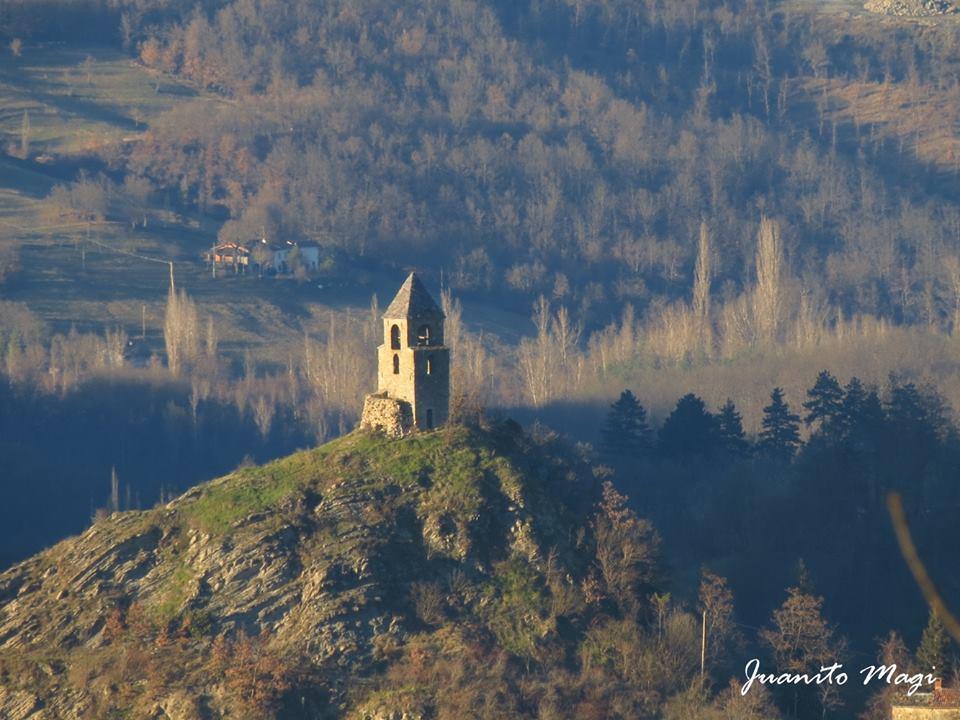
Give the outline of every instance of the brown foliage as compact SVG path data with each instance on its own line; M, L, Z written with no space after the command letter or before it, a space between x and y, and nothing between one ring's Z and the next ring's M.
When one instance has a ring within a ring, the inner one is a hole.
M603 498L593 523L596 562L607 595L616 602L622 613L635 614L640 610L646 594L651 590L656 579L660 539L653 526L646 520L638 518L634 512L628 508L626 498L608 481L603 484Z
M251 637L241 630L232 640L219 637L215 640L212 652L212 665L223 673L225 687L229 692L241 717L262 718L276 709L283 695L291 686L292 670L285 661L281 653L269 647L269 638L265 631L258 636Z

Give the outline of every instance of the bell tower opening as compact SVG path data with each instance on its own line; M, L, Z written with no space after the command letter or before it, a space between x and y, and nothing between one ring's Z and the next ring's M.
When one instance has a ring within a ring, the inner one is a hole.
M417 335L417 342L418 346L427 346L431 345L431 328L429 324L424 324L419 327Z
M393 324L390 329L390 343L391 349L396 350L401 349L400 328L397 324Z

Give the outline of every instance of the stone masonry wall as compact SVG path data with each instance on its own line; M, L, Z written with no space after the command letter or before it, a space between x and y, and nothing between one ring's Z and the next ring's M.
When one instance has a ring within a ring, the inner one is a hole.
M388 397L384 393L370 394L365 397L360 426L361 430L379 430L391 437L401 437L409 433L413 427L413 419L410 404L404 401Z
M914 707L903 706L892 708L892 720L960 720L960 708L928 707Z

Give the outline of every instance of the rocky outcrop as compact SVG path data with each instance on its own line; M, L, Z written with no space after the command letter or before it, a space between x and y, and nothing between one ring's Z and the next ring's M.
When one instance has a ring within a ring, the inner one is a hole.
M325 702L336 705L352 679L374 667L381 648L400 648L418 621L407 596L412 581L446 582L454 562L466 573L485 573L491 558L515 557L535 565L567 532L549 509L554 499L537 489L540 481L508 460L487 436L457 427L396 441L379 434L359 432L319 449L305 452L261 468L248 468L194 489L170 503L146 512L114 513L82 533L0 574L0 718L46 720L105 716L106 708L134 717L177 719L217 717L232 693L223 677L210 671L216 638L265 637L271 652L323 679ZM154 677L159 672L173 643L184 679L172 685Z
M2 711L2 717L8 720L26 720L30 718L38 719L42 712L39 697L27 691L9 691L0 685L0 711Z
M868 0L864 6L865 10L881 14L897 16L931 16L948 14L958 12L955 3L949 0Z

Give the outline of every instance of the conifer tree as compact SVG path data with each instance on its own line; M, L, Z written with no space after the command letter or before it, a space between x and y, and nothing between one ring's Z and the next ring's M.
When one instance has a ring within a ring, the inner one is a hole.
M784 400L782 388L776 387L771 394L771 404L765 407L759 444L760 448L765 454L782 461L790 461L800 443L799 432L799 416L791 412L788 403Z
M601 431L601 448L606 454L633 457L642 456L651 446L651 432L646 420L646 411L628 388L621 393L619 399L611 405L604 426Z
M838 419L844 432L849 431L857 422L863 409L867 396L866 391L861 381L856 377L852 377L844 389L844 394Z
M702 399L691 393L681 398L674 409L664 422L659 433L660 452L666 457L680 459L711 455L720 447L721 442L718 419L708 411Z
M729 454L736 457L743 457L749 455L750 449L749 443L746 439L742 424L742 417L731 399L727 399L726 403L722 406L717 416L721 446Z
M916 658L919 671L923 673L929 673L942 678L947 672L947 649L949 640L944 625L935 611L931 609L927 625L922 635L916 654Z
M883 430L886 420L886 414L881 401L875 389L871 389L857 404L856 414L844 419L840 425L842 432L838 439L845 443L847 451L857 453L860 470L866 475L875 474L876 450L883 441Z
M817 422L821 427L830 423L838 418L843 404L844 393L837 379L824 369L818 375L814 386L807 391L808 401L803 403L803 407L807 412L803 422L808 426Z

